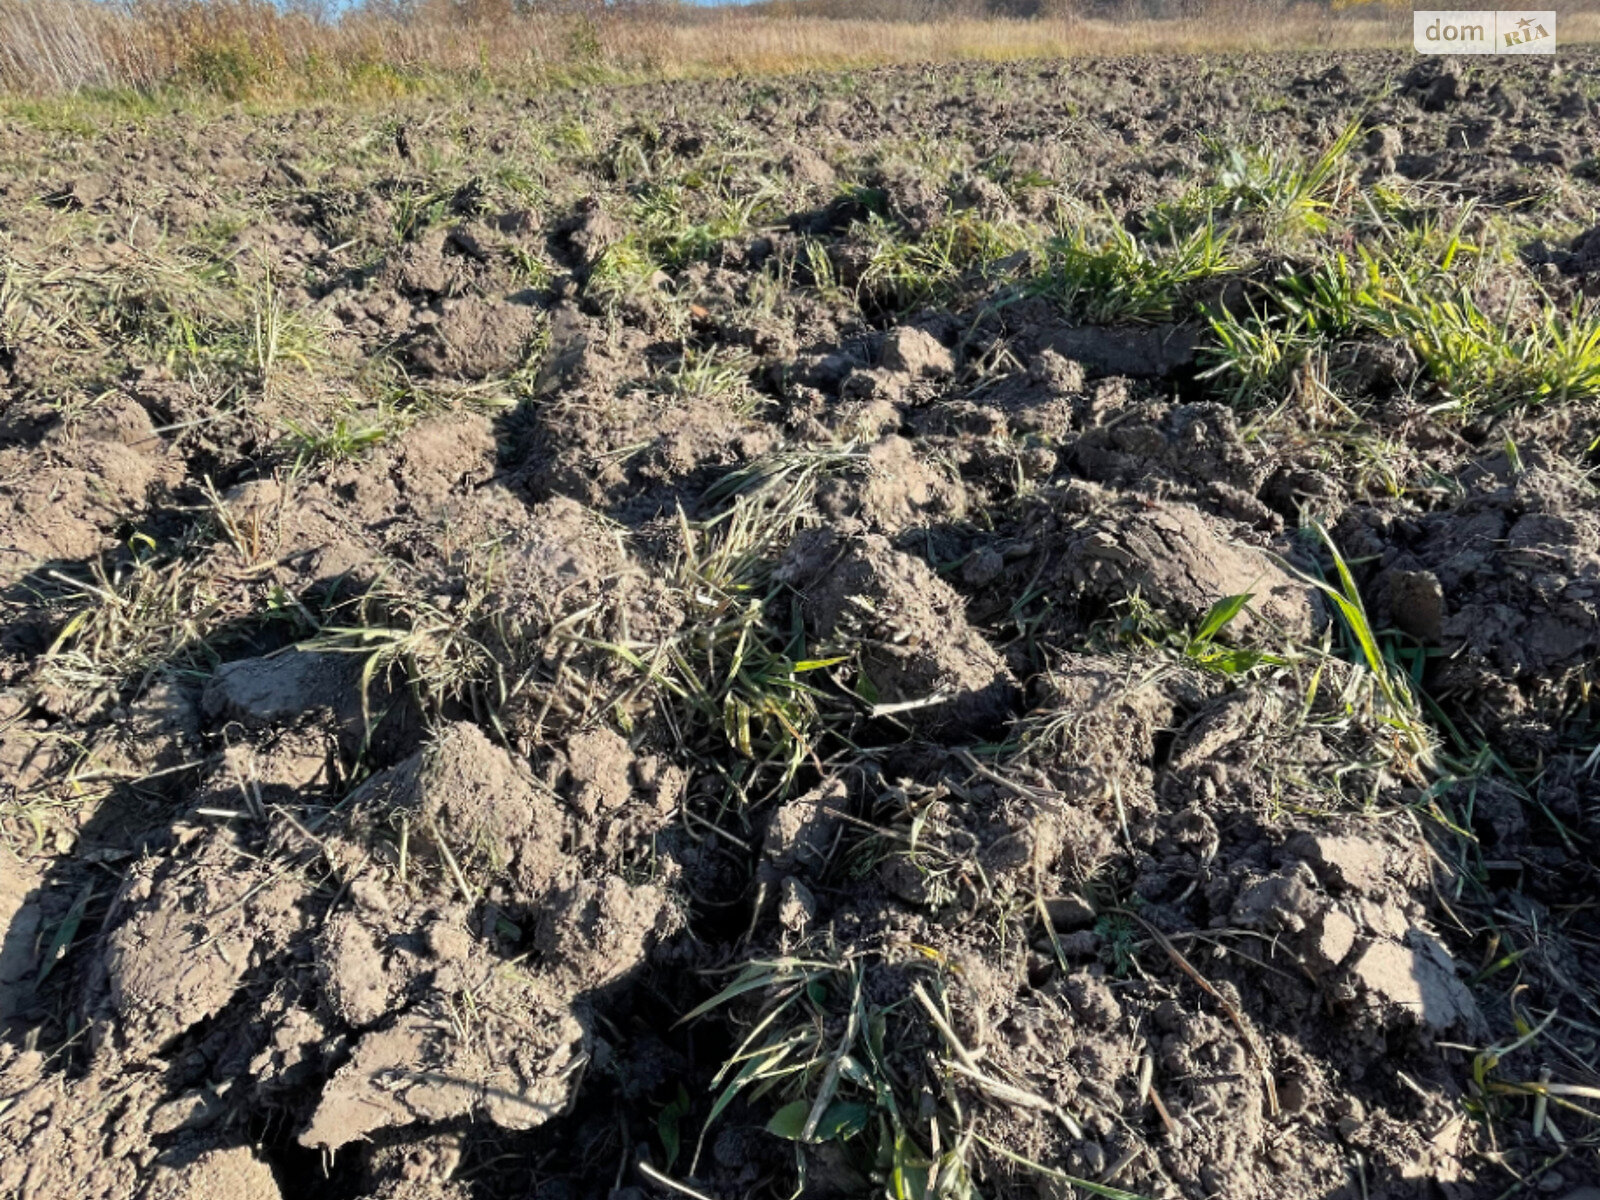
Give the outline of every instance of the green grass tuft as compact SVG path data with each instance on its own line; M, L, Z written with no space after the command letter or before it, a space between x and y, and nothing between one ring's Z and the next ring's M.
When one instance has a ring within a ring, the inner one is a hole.
M1233 269L1226 232L1208 220L1181 238L1153 244L1142 240L1116 222L1100 234L1083 227L1045 243L1042 264L1027 289L1052 301L1070 318L1096 324L1135 321L1153 321L1173 318L1188 287Z

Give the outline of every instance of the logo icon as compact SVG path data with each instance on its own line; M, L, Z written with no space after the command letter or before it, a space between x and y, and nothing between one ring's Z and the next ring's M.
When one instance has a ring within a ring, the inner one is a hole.
M1554 54L1556 14L1554 10L1415 10L1414 15L1414 47L1420 54Z

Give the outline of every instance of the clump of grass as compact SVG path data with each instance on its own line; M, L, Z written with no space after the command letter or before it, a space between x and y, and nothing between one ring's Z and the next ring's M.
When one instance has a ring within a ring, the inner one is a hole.
M329 423L303 422L289 420L285 423L297 468L319 461L348 461L361 457L370 449L388 440L392 435L392 429L381 421L363 423L351 416L339 415Z
M655 386L667 395L688 399L708 400L721 398L733 412L750 415L763 404L764 398L751 386L750 375L754 367L754 357L743 348L724 352L686 347L681 357L655 379Z
M1296 571L1324 597L1336 622L1318 643L1298 643L1284 639L1271 648L1228 644L1222 640L1229 626L1246 610L1252 597L1245 593L1217 600L1193 630L1177 626L1137 595L1124 602L1115 616L1090 638L1134 653L1147 664L1135 673L1147 685L1171 671L1197 668L1226 677L1231 687L1266 689L1266 694L1295 707L1282 713L1284 734L1310 727L1344 742L1351 752L1350 776L1372 778L1369 768L1381 765L1393 776L1421 783L1436 764L1437 742L1411 675L1372 625L1352 572L1325 528L1312 523L1334 570L1332 582ZM1025 723L1017 744L1027 750L1062 748L1061 733L1081 719L1077 713L1055 714L1046 708ZM1301 779L1293 762L1283 759L1267 767L1269 777L1283 777L1311 791L1329 791L1329 781ZM1337 800L1344 800L1344 785L1335 778L1330 787Z
M1322 339L1334 339L1359 333L1370 327L1371 314L1382 306L1383 272L1375 256L1364 247L1359 247L1355 262L1343 251L1318 262L1307 272L1282 274L1269 290L1273 303L1310 335ZM1452 255L1446 258L1446 264L1454 260Z
M616 706L624 711L645 691L654 695L681 748L723 772L734 799L747 803L787 789L803 765L812 758L834 700L807 678L844 661L840 656L815 657L808 652L794 600L772 578L773 567L802 524L815 518L810 502L818 478L849 463L855 455L847 448L784 453L731 474L708 492L706 503L727 505L719 515L693 522L679 510L680 556L670 575L669 591L686 616L682 626L659 642L607 641L595 642L641 672L638 684ZM721 765L731 749L732 767Z
M88 581L52 572L52 581L64 590L66 601L78 609L62 627L43 659L42 676L58 685L85 693L132 683L139 689L161 668L204 674L214 660L206 641L229 604L222 584L184 557L163 561L147 543L143 553L116 567L92 564Z
M505 194L508 200L531 205L541 205L548 202L550 195L545 173L551 159L548 147L540 140L533 140L531 144L521 150L523 157L516 161L503 161L495 164L490 178L495 188Z
M813 235L805 234L781 245L769 260L762 275L760 300L769 313L775 310L784 292L802 286L811 288L829 303L842 308L857 304L857 296L843 283L823 240Z
M1327 148L1313 159L1277 147L1241 148L1209 140L1207 144L1217 162L1217 179L1206 196L1212 208L1224 216L1251 213L1263 215L1275 231L1290 233L1324 233L1329 227L1328 213L1337 205L1350 197L1353 187L1346 160L1363 129L1358 120L1347 125Z
M812 755L829 697L804 677L842 662L838 657L813 658L807 652L796 609L770 575L777 559L809 514L809 500L817 477L841 461L825 452L759 478L747 471L743 487L728 482L718 493L733 500L725 513L693 524L680 512L681 553L672 584L688 616L684 628L657 645L612 644L611 649L645 673L640 685L658 689L684 748L704 753L708 733L714 746L733 749L736 759L727 779L737 795L746 799L786 788Z
M178 545L162 551L147 536L137 535L130 544L130 554L115 564L92 562L85 578L51 570L41 582L40 600L70 613L40 663L40 679L77 694L123 690L141 691L159 674L207 676L218 661L219 639L227 628L242 632L245 624L287 620L301 627L305 613L296 606L265 605L248 569L252 560L238 528L221 521L203 524ZM215 533L225 534L239 558L234 565L196 550Z
M90 351L116 346L131 359L173 367L197 364L216 354L242 327L245 312L223 284L220 268L169 255L129 251L120 262L52 268L15 261L8 263L0 292L0 304L10 337Z
M1446 405L1468 413L1484 409L1494 411L1522 404L1595 400L1600 394L1600 311L1578 300L1564 313L1546 301L1520 330L1483 310L1469 292L1450 297L1427 296L1408 288L1396 304L1373 321L1379 331L1404 338L1414 347L1429 375L1446 395Z
M904 779L875 798L870 822L862 821L861 836L843 844L836 874L852 882L873 878L887 869L895 874L900 896L932 911L943 911L958 903L968 911L996 914L995 927L1004 940L1020 902L1009 890L1002 897L981 861L981 840L963 819L970 814L957 803L959 792L945 784L931 787Z
M888 1007L869 1001L864 986L868 971L877 968L857 955L836 960L791 958L749 962L726 988L683 1018L689 1021L748 997L754 998L748 1032L713 1080L718 1093L703 1127L700 1141L736 1098L773 1102L766 1132L795 1143L797 1168L803 1184L806 1164L804 1147L833 1143L889 1196L971 1198L977 1195L969 1161L972 1145L948 1111L925 1118L902 1072L922 1073L913 1048L928 1045L922 1014L910 995ZM934 974L927 962L911 958L903 968L915 976Z
M575 114L568 114L550 132L549 141L554 148L582 158L592 158L597 152L593 135L581 117Z
M309 372L327 353L321 327L305 314L288 305L268 274L246 294L247 315L234 353L235 361L252 372L259 387L265 389L275 382L282 368L293 365Z
M1322 342L1306 328L1304 320L1296 316L1274 318L1252 308L1245 316L1226 310L1208 317L1213 340L1201 349L1201 380L1225 379L1230 388L1229 400L1247 408L1283 395L1294 376L1322 346Z
M1338 342L1398 338L1415 352L1425 377L1443 395L1434 412L1453 411L1467 417L1520 405L1593 400L1600 396L1600 309L1579 299L1564 311L1539 294L1528 303L1514 293L1492 314L1451 274L1459 254L1473 250L1456 234L1434 256L1359 248L1356 262L1341 253L1304 273L1286 275L1263 288L1261 305L1207 314L1213 341L1201 351L1206 365L1200 377L1226 380L1233 402L1252 405L1280 397L1298 372L1319 355L1325 357Z
M528 350L524 364L505 378L492 378L468 383L418 380L408 373L402 361L387 354L366 361L350 381L355 394L325 406L301 405L313 411L281 421L287 450L298 471L319 462L340 462L360 459L381 445L390 443L421 419L467 409L495 415L508 411L533 389L549 332L546 324Z
M1348 565L1325 527L1313 526L1334 566L1336 583L1312 580L1339 616L1352 645L1352 657L1366 669L1376 689L1378 702L1372 705L1376 719L1393 733L1393 744L1403 774L1415 777L1432 766L1435 755L1435 739L1426 721L1408 675L1385 655Z
M1215 602L1197 627L1192 630L1171 628L1149 604L1136 594L1126 601L1119 622L1119 637L1126 644L1170 651L1184 663L1229 676L1245 676L1258 666L1288 666L1291 661L1285 654L1227 644L1221 640L1227 629L1245 610L1254 598L1253 592L1224 597Z
M661 266L652 255L644 238L636 230L631 232L604 250L594 265L585 284L585 295L615 311L624 304L654 307L662 297L665 280Z
M1046 243L1042 265L1028 285L1028 291L1052 300L1069 318L1095 323L1162 320L1173 316L1187 287L1231 270L1234 265L1228 251L1228 234L1209 220L1183 237L1152 245L1115 222L1103 233L1082 227Z
M355 655L363 660L361 679L363 716L369 733L376 726L371 701L396 675L422 711L434 714L462 704L478 722L499 729L498 713L507 697L501 662L492 652L483 635L488 578L487 571L462 570L466 593L447 606L407 586L392 572L381 577L361 594L332 612L315 636L302 644L305 649Z
M1031 239L1021 226L989 220L967 210L949 214L919 238L907 239L896 227L874 213L855 229L869 244L869 255L857 288L857 298L883 310L901 311L924 305L956 302L966 287L992 282L997 266L1023 250Z
M152 250L119 249L117 258L53 268L10 259L0 277L0 338L79 351L80 371L113 373L118 366L155 364L199 378L213 378L237 388L265 392L288 368L311 369L326 356L322 327L308 315L290 305L269 276L246 282L226 263L201 260L191 251L169 251L159 246Z
M522 246L514 245L507 248L507 252L518 275L529 287L537 291L549 288L555 276L554 268L540 255Z
M1600 311L1580 300L1563 309L1537 289L1516 288L1490 306L1481 299L1496 270L1515 271L1508 257L1513 230L1466 205L1452 217L1414 209L1404 195L1377 187L1354 207L1346 234L1361 239L1352 250L1329 253L1304 269L1284 269L1276 279L1258 286L1251 301L1207 314L1211 343L1202 350L1204 378L1217 379L1240 405L1275 404L1297 385L1304 371L1329 358L1337 345L1390 338L1405 344L1420 362L1422 379L1440 395L1433 411L1471 417L1523 404L1593 400L1600 392ZM1265 194L1280 197L1270 204L1258 194L1263 187L1230 185L1232 212L1242 204L1290 212L1310 206L1310 230L1327 232L1320 219L1328 210L1318 198L1330 187L1345 195L1336 163L1343 136L1325 156L1307 169L1265 170L1265 178L1278 180Z
M1248 148L1233 146L1208 138L1204 142L1215 171L1213 179L1152 207L1144 216L1144 225L1152 237L1181 238L1211 222L1232 224L1251 217L1264 226L1266 235L1290 238L1328 233L1335 212L1352 203L1359 193L1348 169L1348 156L1362 128L1353 122L1317 157L1310 159L1295 151L1274 146Z
M540 320L528 342L523 346L521 362L506 374L469 382L434 378L419 378L409 372L402 358L386 354L368 360L352 380L356 387L390 422L411 420L463 410L475 411L492 416L506 414L534 392L550 344L551 332L548 321Z
M672 271L709 257L726 241L744 235L765 216L780 192L769 180L761 180L752 187L742 189L724 174L708 180L693 174L686 181L647 187L633 205L633 220L649 258Z
M699 1142L737 1099L764 1104L767 1133L795 1144L797 1175L804 1190L809 1148L829 1145L881 1194L896 1200L979 1200L978 1177L1003 1163L1110 1200L1140 1200L1130 1192L1083 1179L1031 1161L980 1135L974 1119L973 1104L994 1103L1052 1115L1078 1137L1084 1132L1070 1113L1018 1084L1000 1077L964 1044L958 1032L941 956L925 948L906 948L896 953L832 952L747 962L722 991L686 1015L685 1021L726 1009L748 1030L713 1080L717 1093L704 1124Z
M453 189L423 189L411 184L403 184L395 188L390 198L393 213L391 225L394 243L401 244L410 241L429 228L444 222L450 214L453 196Z

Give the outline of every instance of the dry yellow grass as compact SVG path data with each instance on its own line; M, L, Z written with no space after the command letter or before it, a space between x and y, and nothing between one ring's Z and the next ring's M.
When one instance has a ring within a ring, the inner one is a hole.
M1200 19L1143 20L1128 22L1050 18L1029 20L962 18L928 22L810 18L766 18L723 14L711 25L671 25L661 30L664 69L692 74L699 71L758 73L879 64L973 59L996 60L1160 52L1222 52L1294 47L1373 47L1400 44L1394 20L1353 19L1308 13L1293 17L1291 22Z
M830 0L775 0L759 10L652 5L629 9L495 11L509 0L430 0L403 16L363 9L338 21L256 0L0 0L0 93L56 96L88 89L183 89L233 98L286 99L320 95L381 94L471 79L493 85L534 85L574 78L678 78L739 73L762 74L899 63L1146 53L1218 53L1278 49L1403 47L1411 43L1410 9L1381 2L1332 4L1185 0L1179 18L1111 20L1057 14L1029 19L961 15L959 6L934 20L884 0L849 6L861 17L840 17ZM1600 38L1600 15L1576 11L1562 13L1561 37L1567 42Z
M655 56L654 68L663 74L761 73L898 63L1145 54L1213 54L1298 49L1349 49L1409 48L1412 43L1411 9L1373 3L1337 8L1314 4L1246 3L1218 4L1199 15L1179 18L1120 20L1060 17L1025 20L969 16L927 21L824 18L815 16L755 16L724 10L698 21L651 23L644 42ZM1600 12L1563 12L1559 31L1565 43L1600 41ZM626 58L626 34L616 44Z

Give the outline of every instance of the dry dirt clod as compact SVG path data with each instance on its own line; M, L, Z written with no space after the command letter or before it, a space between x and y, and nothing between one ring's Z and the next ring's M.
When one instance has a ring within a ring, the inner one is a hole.
M282 1194L269 1166L253 1154L249 1147L240 1146L229 1149L206 1150L182 1165L158 1165L147 1186L138 1193L137 1200L213 1200L222 1196L242 1200L278 1200Z
M123 1053L134 1062L159 1056L176 1037L220 1012L232 1001L253 962L285 944L304 924L296 885L253 862L232 834L193 829L186 834L194 850L192 861L179 864L161 860L148 861L130 875L116 903L124 915L105 939L103 967L108 1002Z
M526 990L517 995L517 1018L526 1036L514 1058L507 1052L503 1057L463 1043L444 1012L404 1014L392 1027L362 1036L351 1057L326 1086L310 1122L299 1138L303 1146L333 1150L386 1129L477 1114L508 1130L531 1129L561 1112L568 1102L573 1073L580 1064L584 1037L579 1023Z
M1302 642L1312 640L1328 621L1322 598L1312 585L1292 575L1264 552L1226 539L1211 520L1187 506L1160 505L1131 511L1092 527L1066 547L1065 577L1081 596L1109 605L1137 593L1174 621L1194 628L1214 604L1228 596L1249 593L1254 599L1229 628L1230 635L1259 642L1285 638Z
M569 740L567 750L573 787L571 803L587 816L621 807L626 804L632 792L630 777L633 755L625 740L609 728L581 734Z
M1037 340L1037 348L1077 362L1094 374L1142 379L1168 377L1194 364L1199 338L1198 330L1191 326L1164 324L1151 327L1078 327L1059 329Z
M464 885L475 893L484 872L513 879L521 895L534 902L570 874L574 866L562 850L566 822L555 799L474 725L456 722L444 728L430 746L366 782L349 800L359 819L375 828L389 828L404 817L415 838L410 851L430 858L457 888Z
M590 196L581 201L573 215L561 225L560 232L577 256L580 269L586 272L591 271L606 251L624 237L625 229L615 218L605 211L596 197Z
M886 369L918 379L942 379L954 374L955 364L952 354L930 334L920 329L904 327L885 334L881 361Z
M875 707L929 733L952 735L976 731L1004 720L1016 700L1016 687L1001 657L964 619L962 599L921 561L895 550L881 535L845 539L829 530L810 530L796 538L778 572L778 578L800 593L808 632L822 646L847 637L861 641L861 674L871 688Z
M894 536L919 523L960 518L966 513L967 499L961 483L952 473L919 457L911 440L892 434L871 444L858 471L823 482L815 499L820 510L840 525L857 520L871 532Z
M1456 974L1454 962L1434 936L1414 930L1403 943L1380 939L1361 951L1351 965L1351 976L1382 1013L1394 1012L1439 1034L1455 1029L1480 1037L1485 1025L1473 996Z
M835 779L774 809L768 818L762 844L762 878L770 886L776 886L781 880L798 876L820 879L831 859L842 831L843 818L848 815L849 793L842 780Z
M290 651L263 658L242 660L220 666L207 683L202 698L203 711L210 720L237 720L256 726L291 722L307 713L323 710L344 715L359 711L361 663L356 656Z
M409 345L408 352L412 362L421 370L436 376L480 380L505 373L522 365L524 353L539 326L539 311L520 303L463 299L445 302L440 317Z

